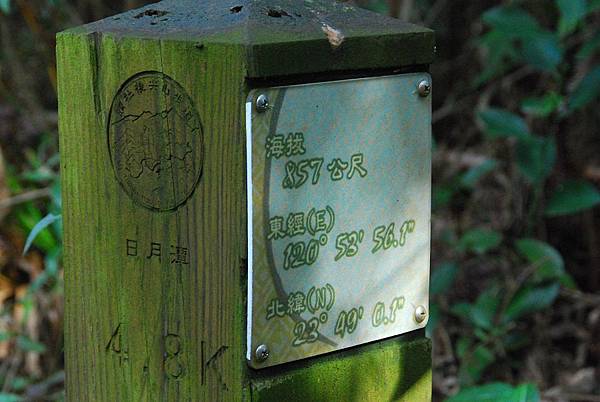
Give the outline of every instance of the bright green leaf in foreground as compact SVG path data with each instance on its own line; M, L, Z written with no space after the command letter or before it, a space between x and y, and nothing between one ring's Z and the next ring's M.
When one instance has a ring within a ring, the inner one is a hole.
M29 234L26 241L23 254L26 254L29 250L34 241L38 235L38 234L51 225L61 219L62 219L62 215L55 215L51 213L40 220L33 228Z
M600 204L600 193L593 184L585 181L568 181L558 188L548 202L545 212L547 216L555 216L573 214L593 207Z
M490 108L480 111L478 115L484 124L486 132L490 138L512 137L523 138L528 137L530 134L529 129L525 121L521 117L506 110L494 108Z
M32 203L25 203L15 210L14 215L17 220L26 232L31 232L35 227L43 218L42 212ZM56 239L52 231L48 229L43 229L37 233L33 241L33 242L38 248L44 252L48 252L58 246Z
M503 383L493 383L480 386L462 389L458 394L453 397L447 399L446 402L534 402L540 402L540 397L539 392L535 386L531 384L524 384L514 388L511 385Z

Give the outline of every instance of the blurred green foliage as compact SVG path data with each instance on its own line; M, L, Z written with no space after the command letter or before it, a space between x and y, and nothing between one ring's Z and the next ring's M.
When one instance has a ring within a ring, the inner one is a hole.
M499 383L476 387L498 361L510 359L513 364L519 364L519 351L531 344L531 334L522 323L530 320L530 316L553 305L562 288L576 288L575 280L567 273L562 255L544 240L533 237L544 218L568 215L588 210L600 204L600 192L593 184L580 178L549 183L556 168L558 127L573 114L589 106L600 94L600 66L591 64L582 78L574 77L573 59L593 64L599 47L597 17L591 16L600 6L599 1L573 0L543 1L545 7L554 8L556 17L553 21L540 22L528 9L536 9L534 1L515 1L490 8L480 16L485 30L475 41L483 56L483 69L472 81L472 87L479 90L494 81L520 70L528 71L547 80L542 88L531 87L531 96L518 100L520 108L516 110L504 106L501 98L492 106L482 106L476 114L486 142L506 142L511 150L500 161L490 158L434 190L434 205L439 208L450 204L459 193L473 189L481 178L504 166L514 166L521 176L527 190L533 194L533 201L526 206L527 221L520 227L514 228L508 235L484 228L467 228L458 240L451 237L445 241L459 254L472 253L490 259L511 257L511 263L522 266L518 277L509 281L498 274L489 278L487 287L472 301L459 301L447 307L447 312L463 322L469 330L456 341L455 352L461 362L458 377L463 391L447 401L540 401L539 393L530 384L515 388ZM452 288L460 269L458 262L443 262L433 269L431 283L434 300L428 331L432 333L444 312L438 301L445 292ZM579 82L571 89L566 83ZM509 99L506 104L514 104L515 99Z

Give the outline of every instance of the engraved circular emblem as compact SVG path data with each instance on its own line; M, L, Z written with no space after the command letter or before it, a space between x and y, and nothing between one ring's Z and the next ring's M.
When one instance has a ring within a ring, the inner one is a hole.
M113 100L109 116L108 131L109 149L114 170L118 180L127 194L136 202L149 209L156 211L167 211L174 210L186 202L196 187L202 174L203 158L203 132L200 118L192 100L181 85L165 74L153 71L138 74L132 77L123 84Z

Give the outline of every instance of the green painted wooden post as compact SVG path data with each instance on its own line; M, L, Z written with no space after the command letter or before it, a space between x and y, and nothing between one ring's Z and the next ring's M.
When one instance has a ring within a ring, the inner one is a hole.
M58 34L57 44L61 162L64 207L66 308L65 331L66 388L68 401L215 401L220 400L287 401L429 401L431 396L431 346L422 331L328 355L254 372L245 362L246 312L246 223L244 103L251 89L268 85L309 82L427 70L434 53L433 32L333 1L259 0L168 0ZM129 146L129 131L145 141L141 147Z

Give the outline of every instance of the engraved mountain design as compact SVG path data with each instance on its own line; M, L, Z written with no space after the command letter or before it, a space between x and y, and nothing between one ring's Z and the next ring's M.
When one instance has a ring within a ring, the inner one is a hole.
M172 141L177 137L172 128L157 134L153 131L157 124L154 120L159 119L163 120L168 119L170 114L175 112L171 109L160 113L148 116L130 117L118 123L125 126L122 136L117 139L117 145L122 151L125 162L123 167L132 178L140 178L145 169L160 178L161 174L169 174L173 168L191 173L194 169L193 150L189 141L183 142Z
M192 193L201 175L203 160L203 136L200 118L191 100L180 85L169 77L159 72L144 72L133 77L124 84L115 97L108 129L110 150L115 173L124 190L137 202L152 210L165 211L174 209L186 201Z

